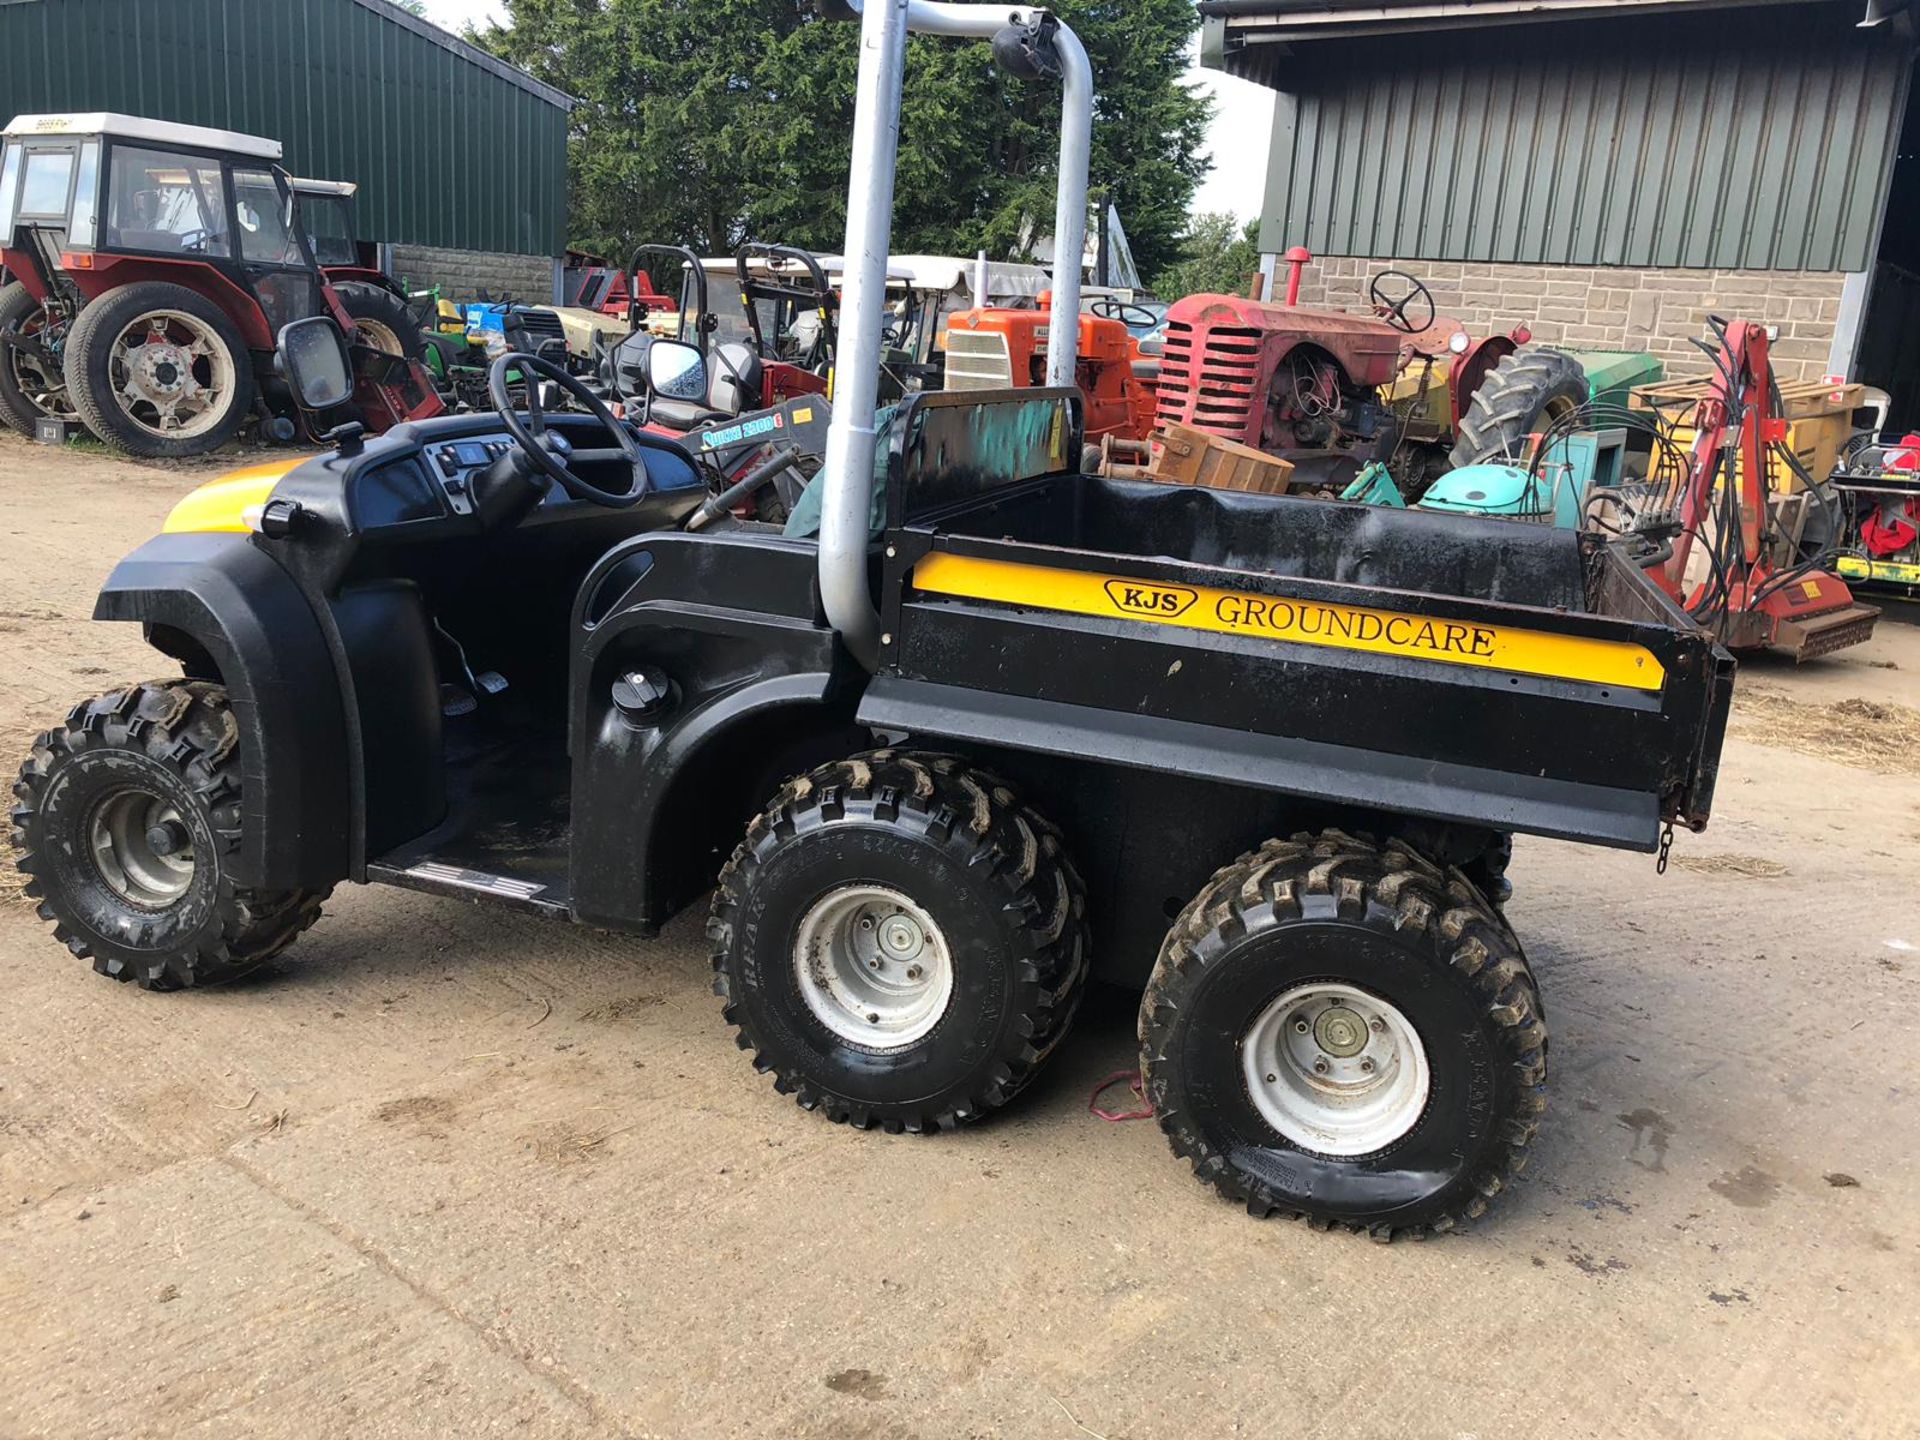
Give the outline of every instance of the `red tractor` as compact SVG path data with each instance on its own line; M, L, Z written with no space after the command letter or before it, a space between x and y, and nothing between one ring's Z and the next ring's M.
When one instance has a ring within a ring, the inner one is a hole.
M1371 459L1386 462L1410 503L1446 468L1502 458L1541 427L1587 401L1590 388L1578 360L1553 350L1520 350L1531 337L1524 328L1473 340L1461 323L1439 316L1428 288L1402 271L1382 271L1369 285L1373 314L1359 314L1297 305L1299 271L1310 257L1298 249L1288 255L1294 267L1285 304L1224 295L1191 295L1170 307L1158 387L1158 424L1180 423L1292 460L1300 482L1343 486Z
M361 278L357 255L337 286L314 257L277 141L108 113L18 117L7 127L0 171L0 230L10 282L0 294L0 418L29 433L42 415L81 419L104 443L129 454L163 459L216 450L257 413L269 435L291 440L304 421L273 366L276 336L297 319L328 314L355 338L356 393L333 419L354 419L372 431L441 411L430 379L404 348L413 330L395 293ZM393 353L368 344L385 328Z

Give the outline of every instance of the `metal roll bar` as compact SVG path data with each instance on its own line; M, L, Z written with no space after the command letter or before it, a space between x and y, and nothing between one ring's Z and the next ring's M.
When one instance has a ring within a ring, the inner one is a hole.
M879 620L868 577L869 519L877 437L875 422L906 46L909 32L994 41L996 60L1020 73L1060 76L1063 93L1047 385L1072 386L1075 378L1093 104L1092 69L1075 33L1040 7L919 0L839 0L838 12L860 18L861 34L840 315L841 343L824 465L818 575L825 614L852 654L869 670L876 668L880 651Z

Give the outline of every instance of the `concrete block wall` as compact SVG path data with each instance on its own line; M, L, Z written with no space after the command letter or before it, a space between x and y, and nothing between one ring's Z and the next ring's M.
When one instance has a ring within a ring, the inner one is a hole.
M438 284L447 299L462 302L474 300L483 288L495 300L508 296L530 304L550 304L553 299L553 261L550 257L467 251L408 245L393 246L393 275L415 290L426 289Z
M1708 337L1705 321L1709 313L1779 326L1772 354L1781 378L1818 378L1827 372L1844 277L1841 273L1513 265L1496 263L1405 261L1356 257L1319 257L1306 269L1301 292L1302 303L1366 309L1369 278L1386 268L1400 269L1422 280L1432 290L1440 314L1458 319L1476 335L1526 322L1537 342L1574 349L1634 350L1659 355L1674 377L1703 373L1710 367L1688 337ZM1284 295L1285 261L1276 270L1275 293Z

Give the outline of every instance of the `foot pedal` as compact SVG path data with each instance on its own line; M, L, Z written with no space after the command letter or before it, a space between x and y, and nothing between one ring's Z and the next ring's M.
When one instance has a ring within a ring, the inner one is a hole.
M443 717L454 718L470 715L478 709L478 702L475 696L463 688L454 685L443 683L440 687L440 697Z
M505 677L494 671L485 671L478 674L475 678L477 684L484 693L490 696L496 696L507 690L509 683Z

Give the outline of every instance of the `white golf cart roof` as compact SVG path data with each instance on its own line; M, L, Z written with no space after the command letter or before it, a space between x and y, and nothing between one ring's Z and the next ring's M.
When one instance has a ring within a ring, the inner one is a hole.
M283 152L280 142L233 132L107 112L15 116L6 128L3 136L11 140L48 136L106 136L114 139L133 140L161 147L179 147L224 152L271 161L281 160Z
M887 260L887 287L892 289L971 294L975 261L956 256L890 255ZM1042 266L990 261L987 266L990 298L1035 297L1052 288L1051 274ZM844 283L843 256L825 253L816 257L831 286L838 290ZM731 257L706 257L701 260L702 269L710 276L729 278L737 275L737 262ZM750 271L761 275L773 269L762 256L749 261ZM791 274L799 268L793 264L778 267L778 273Z
M356 182L345 182L299 178L294 178L289 182L296 193L315 195L327 195L351 198L355 196L359 187Z

